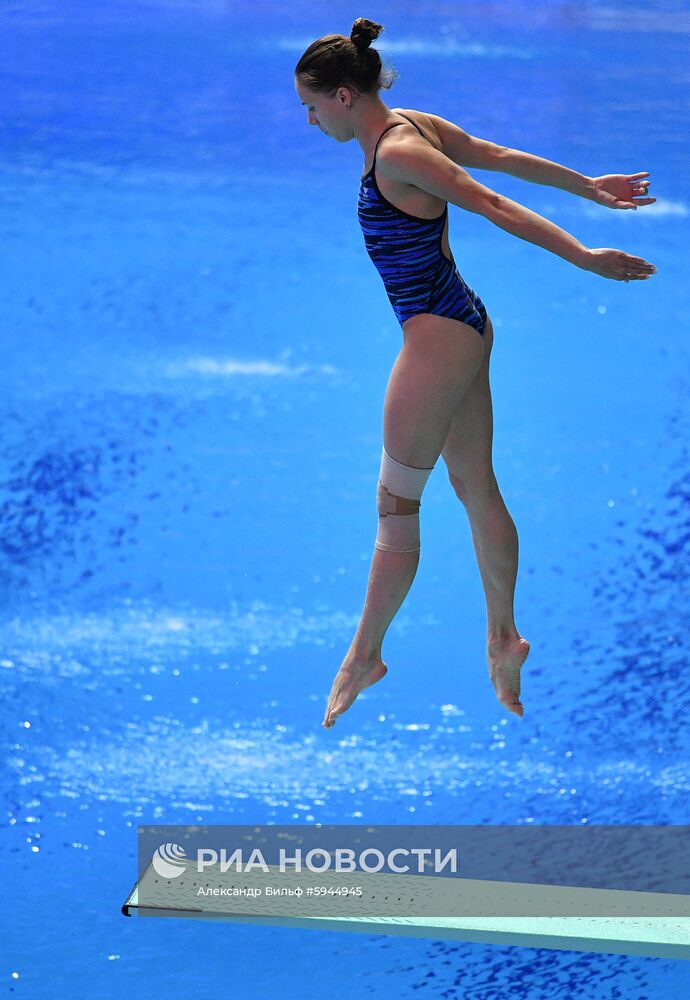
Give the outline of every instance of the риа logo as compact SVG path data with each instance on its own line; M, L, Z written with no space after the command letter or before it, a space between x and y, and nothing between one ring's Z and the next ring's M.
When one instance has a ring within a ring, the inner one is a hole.
M168 843L160 846L154 853L152 859L153 868L159 876L168 879L176 878L186 870L186 865L187 857L183 848L176 844Z

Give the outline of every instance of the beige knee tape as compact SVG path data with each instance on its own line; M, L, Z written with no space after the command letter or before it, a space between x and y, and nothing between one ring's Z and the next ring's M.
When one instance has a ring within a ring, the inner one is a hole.
M382 459L378 487L378 529L375 547L384 551L412 552L420 550L419 512L421 495L433 468L417 468L404 465L390 457L384 447L382 453Z

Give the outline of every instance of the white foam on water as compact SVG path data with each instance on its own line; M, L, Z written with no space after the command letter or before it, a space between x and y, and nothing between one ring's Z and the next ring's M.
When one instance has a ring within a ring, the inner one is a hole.
M402 54L425 55L437 57L452 57L461 56L480 59L500 59L510 57L521 59L532 59L538 53L534 50L508 46L485 44L477 42L460 42L453 39L435 40L410 38L406 39L377 43L376 48L385 58L387 54ZM313 38L292 39L286 38L270 44L279 49L303 53L314 40Z
M612 798L634 800L641 787L663 787L668 793L687 790L687 776L680 767L655 774L646 763L627 759L607 761L598 767L538 762L530 754L506 761L486 752L470 754L450 748L447 742L424 738L424 745L391 735L384 744L369 732L346 736L325 748L322 738L269 725L265 720L214 728L206 720L193 728L173 718L159 716L146 723L129 722L125 731L101 733L96 744L88 741L58 750L50 746L36 747L35 759L55 796L104 799L145 808L153 806L200 811L196 803L205 802L204 811L228 810L228 799L257 801L270 808L298 808L300 814L317 812L332 794L351 795L353 808L363 802L405 800L413 812L423 815L435 796L440 799L461 797L469 809L491 794L527 803L533 796L567 810L580 810L604 788Z
M613 214L619 217L633 217L637 219L641 216L653 220L671 216L684 217L688 216L688 208L685 202L662 198L658 198L655 203L638 207L637 210L629 209L607 209L603 206L588 203L581 205L581 213L591 217L601 218L606 211L609 216ZM652 191L649 196L654 196Z
M264 360L245 361L228 358L224 359L204 356L190 358L182 362L168 364L165 369L166 376L173 378L193 374L222 377L245 376L253 376L295 378L307 374L333 374L338 370L330 364L318 365L308 365L304 364L295 366Z
M2 625L4 654L1 668L22 673L42 673L57 683L59 678L79 673L98 675L130 674L133 670L132 663L152 654L169 654L174 657L184 650L213 654L238 649L266 653L311 642L320 645L345 639L357 627L358 615L341 612L312 614L299 607L278 607L256 599L241 606L234 599L222 613L196 608L187 609L152 607L145 602L101 613L59 614L5 619Z
M649 33L658 32L678 34L690 34L690 10L648 9L644 6L636 7L629 5L617 7L604 7L594 4L587 7L583 5L580 15L586 28L601 31L614 31L624 33L638 32Z

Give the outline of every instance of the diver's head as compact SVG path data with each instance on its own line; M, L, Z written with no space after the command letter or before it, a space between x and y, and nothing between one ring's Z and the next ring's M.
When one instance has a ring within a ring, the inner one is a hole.
M316 124L326 134L339 141L348 141L354 137L353 115L357 118L364 105L381 104L379 93L381 89L389 89L398 75L396 70L384 66L377 50L371 47L371 42L384 30L380 24L359 17L354 23L350 37L337 34L323 36L311 44L300 58L294 70L295 88L301 102L307 107L309 124Z

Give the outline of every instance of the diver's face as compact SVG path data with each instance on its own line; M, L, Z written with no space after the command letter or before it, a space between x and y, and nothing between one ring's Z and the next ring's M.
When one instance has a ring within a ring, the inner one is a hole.
M346 92L344 88L340 88L333 97L311 90L295 78L295 88L300 102L306 107L308 116L308 124L317 126L325 134L340 141L342 137L343 114L349 113L342 97Z

